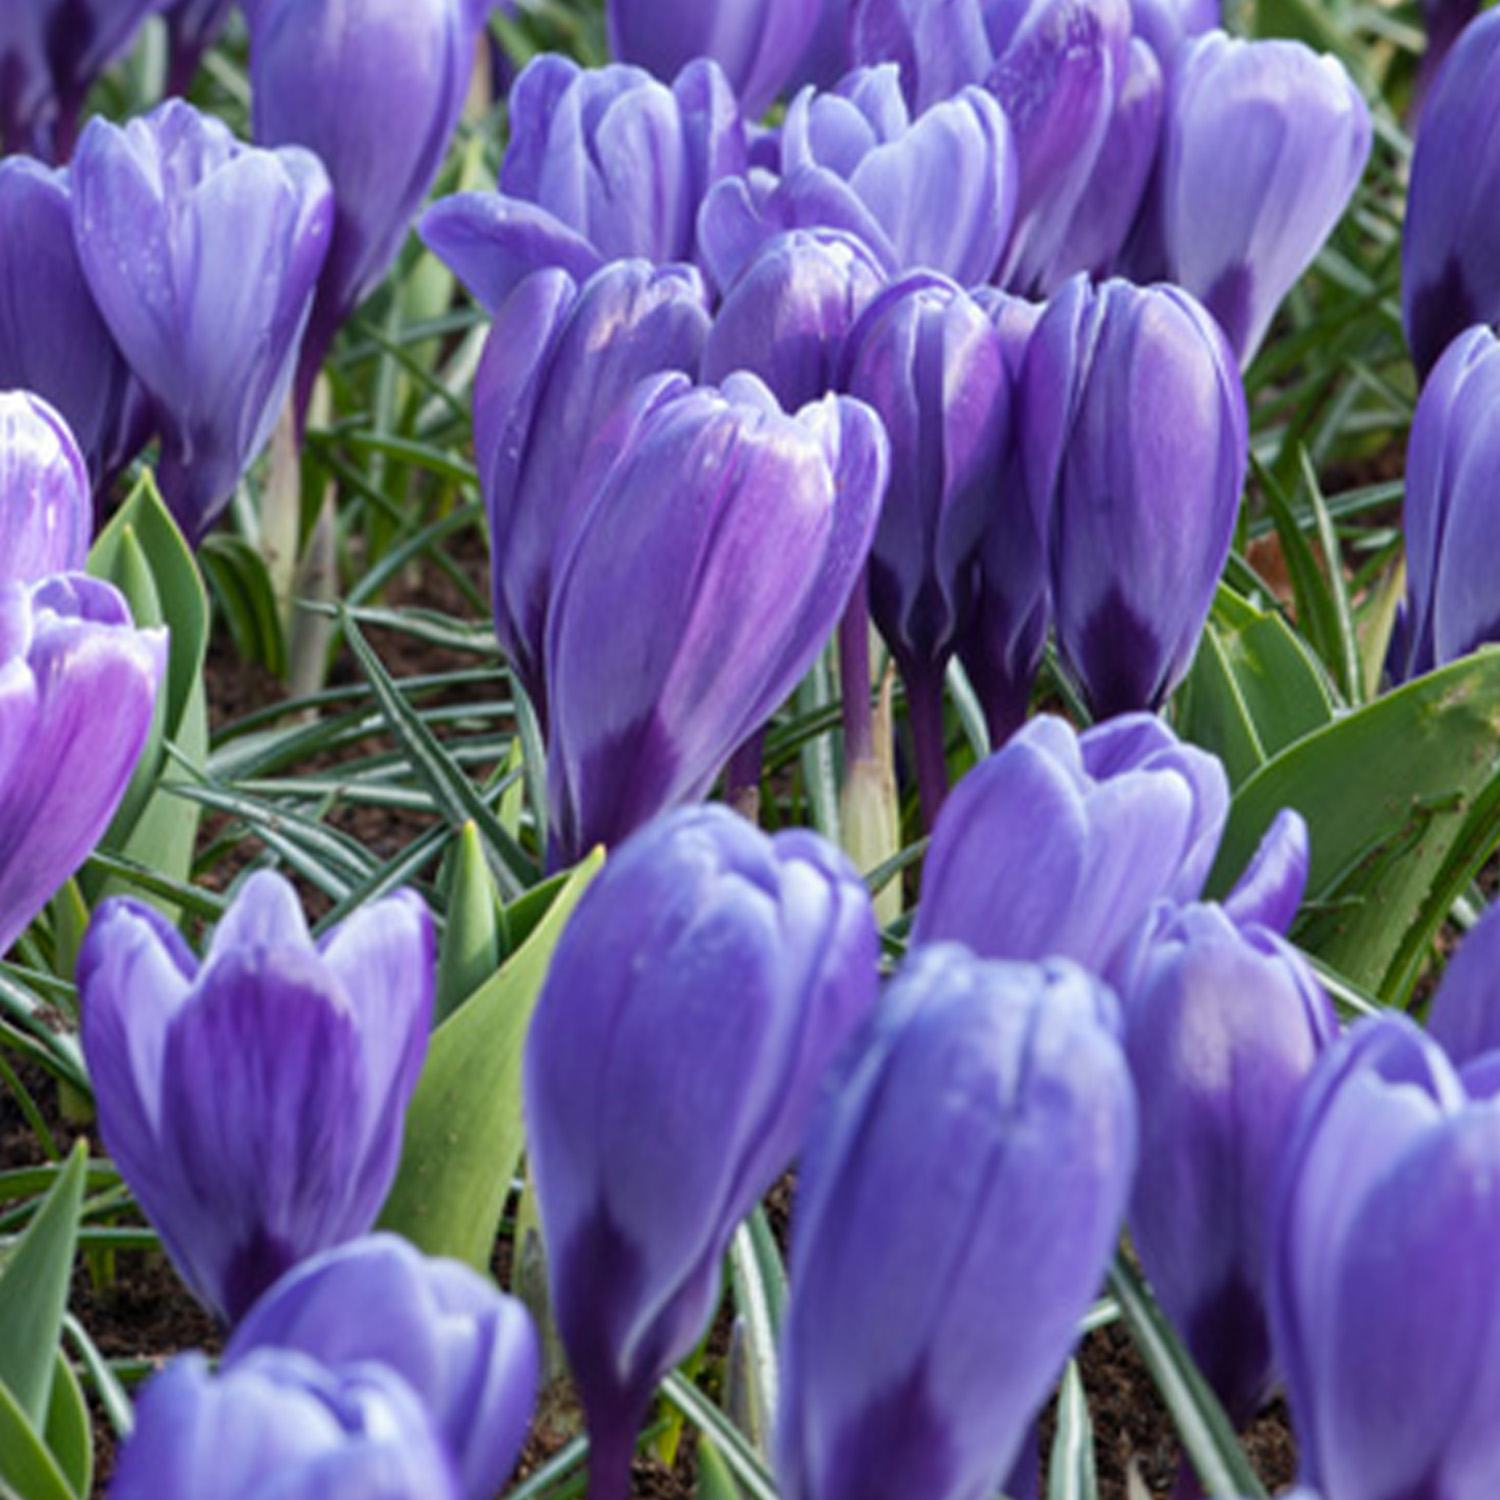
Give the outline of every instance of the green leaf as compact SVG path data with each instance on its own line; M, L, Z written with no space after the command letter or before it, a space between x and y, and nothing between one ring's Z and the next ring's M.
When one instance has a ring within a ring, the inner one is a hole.
M1048 1466L1048 1500L1097 1500L1098 1495L1093 1428L1083 1385L1076 1361L1069 1361L1059 1391L1055 1430Z
M1320 664L1278 613L1262 611L1222 584L1195 660L1177 699L1177 729L1184 738L1216 753L1224 763L1232 786L1238 787L1272 756L1331 721L1336 711L1327 676Z
M1207 1496L1266 1500L1266 1494L1217 1399L1198 1370L1136 1269L1122 1256L1117 1256L1109 1276L1109 1283L1149 1373L1170 1412L1185 1453L1194 1466Z
M704 1438L715 1445L731 1474L749 1500L778 1500L775 1484L768 1470L745 1438L720 1410L695 1386L675 1370L666 1377L660 1389L663 1397L700 1431Z
M407 1119L402 1162L380 1221L431 1254L451 1255L482 1269L488 1266L505 1202L524 1142L521 1093L522 1058L527 1029L555 944L580 895L604 861L597 850L577 867L540 923L510 960L433 1034L425 1064Z
M81 1140L74 1148L65 1167L0 1270L0 1383L11 1393L21 1413L39 1429L47 1416L67 1299L87 1166L87 1145Z
M505 948L503 922L496 892L474 824L468 821L462 828L453 853L451 878L448 887L447 919L438 964L434 1024L438 1026L498 970Z
M0 1384L0 1495L10 1500L12 1495L18 1500L82 1500L72 1488L57 1461L47 1450L33 1423L16 1398L4 1384Z
M93 1474L93 1446L90 1414L78 1379L68 1361L59 1349L45 1429L45 1443L74 1492L82 1497L90 1493Z
M696 1451L698 1474L696 1492L697 1500L743 1500L743 1495L734 1481L732 1473L716 1447L708 1438L700 1435L697 1442Z
M201 543L197 556L234 642L237 655L244 660L258 662L279 679L284 678L287 668L286 641L280 612L266 559L242 538L225 532L211 532Z
M426 724L405 699L358 628L349 610L341 608L339 616L348 640L392 732L419 780L426 785L440 809L456 826L468 821L475 822L502 896L512 899L534 882L538 872L533 862L509 835L474 787Z
M1387 1004L1405 999L1434 931L1500 837L1500 650L1490 648L1415 681L1299 740L1260 769L1236 793L1208 893L1218 898L1234 883L1279 808L1296 807L1309 823L1311 853L1308 897L1292 937L1311 954Z

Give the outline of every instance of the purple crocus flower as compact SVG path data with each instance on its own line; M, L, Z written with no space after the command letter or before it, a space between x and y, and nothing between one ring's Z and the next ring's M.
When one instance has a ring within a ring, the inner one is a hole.
M805 88L791 103L780 132L780 180L733 178L720 183L707 198L700 225L704 256L721 287L737 276L757 247L780 230L797 227L846 229L867 243L891 275L917 267L939 271L966 285L988 280L1006 243L1014 211L1017 171L1010 125L992 97L979 88L967 88L912 118L894 64L852 72L829 94Z
M227 1344L222 1367L225 1373L252 1364L261 1349L293 1350L336 1370L372 1362L399 1375L420 1399L456 1464L461 1500L492 1500L508 1478L528 1429L540 1371L537 1338L526 1309L466 1264L426 1257L397 1235L377 1234L331 1249L290 1271L256 1303Z
M1123 996L1128 1054L1140 1102L1141 1156L1130 1209L1131 1240L1154 1290L1235 1425L1247 1423L1268 1395L1274 1373L1267 1310L1272 1192L1307 1076L1320 1053L1337 1036L1337 1016L1304 959L1275 933L1261 927L1238 928L1221 906L1196 905L1163 915Z
M92 503L82 457L60 416L40 400L22 393L0 394L0 804L0 953L5 952L61 885L78 869L110 823L148 739L167 654L164 630L136 630L124 599L111 585L82 574L92 530Z
M560 537L569 537L596 494L603 473L625 439L634 414L627 397L645 377L665 371L696 372L709 323L706 294L699 275L688 266L655 267L643 260L611 262L580 287L560 268L537 272L518 286L496 314L474 387L475 449L489 522L495 619L498 637L545 726L548 717L542 660Z
M947 787L943 756L943 678L947 662L974 620L977 560L985 534L1001 505L1009 438L1011 384L999 331L983 309L950 281L919 274L896 283L871 305L849 338L844 389L873 407L883 420L891 445L891 473L870 558L870 614L893 652L907 687L925 818L934 818Z
M91 541L93 518L88 475L77 442L62 415L44 400L26 391L0 391L0 556L0 585L37 583L53 574L83 573Z
M430 917L420 898L404 892L364 906L317 944L310 938L293 887L279 875L261 871L246 881L216 930L201 966L159 913L133 900L109 900L97 910L79 957L78 980L86 1012L81 1032L105 1142L187 1284L205 1305L229 1323L238 1320L261 1293L297 1261L369 1230L397 1168L404 1114L425 1053L434 985L434 941Z
M1449 962L1430 1008L1427 1027L1431 1035L1443 1046L1452 1062L1462 1068L1486 1055L1500 1051L1500 984L1496 977L1500 972L1500 909L1492 907L1465 937Z
M1420 61L1417 78L1414 85L1411 109L1412 122L1416 124L1422 106L1452 47L1464 30L1478 16L1482 0L1421 0L1420 9L1427 36L1427 44Z
M791 1264L792 1295L785 1325L777 1467L786 1500L983 1500L997 1490L1071 1348L1116 1243L1134 1165L1135 1107L1112 994L1073 965L981 962L955 944L915 950L815 1115L800 1175Z
M464 103L485 8L471 0L261 0L251 13L251 75L255 139L267 147L303 146L317 153L335 190L333 234L297 373L299 410L305 410L318 369L338 327L388 272L440 167Z
M992 744L998 747L1025 720L1031 689L1043 655L1050 618L1047 569L1047 514L1034 506L1025 482L1019 429L1013 422L998 491L982 536L973 583L975 597L972 622L959 638L958 652L985 713ZM1044 306L992 288L980 288L973 296L986 309L996 329L1011 391L1017 387L1027 348Z
M1172 287L1140 288L1120 280L1094 287L1080 276L1052 300L1030 340L1017 398L1027 483L1035 511L1049 515L1052 602L1059 649L1098 717L1161 705L1190 666L1230 546L1248 460L1248 416L1243 386L1229 347L1215 322L1189 294Z
M1500 1239L1500 1103L1492 1079L1465 1083L1438 1046L1405 1017L1388 1012L1360 1023L1321 1059L1307 1086L1281 1174L1274 1234L1273 1331L1298 1438L1300 1477L1326 1500L1483 1500L1500 1492L1500 1450L1494 1439L1494 1413L1500 1406L1500 1325L1491 1247Z
M839 387L845 341L860 314L886 283L886 270L862 240L841 230L789 230L768 240L727 289L704 347L702 379L717 384L739 369L760 377L785 409L793 411Z
M215 1377L201 1353L182 1355L148 1383L137 1405L135 1431L120 1450L109 1500L351 1500L461 1500L451 1465L416 1396L399 1377L373 1363L332 1373L301 1354L265 1349Z
M304 149L261 150L239 143L223 125L175 99L121 128L96 117L85 130L73 168L75 234L82 267L106 324L153 403L162 438L161 489L180 526L192 541L202 537L228 502L246 469L265 443L286 398L317 282L328 248L333 212L327 176L315 157Z
M985 22L984 0L850 0L849 42L852 59L857 66L898 65L905 97L919 111L952 96L965 86L984 83L995 61L994 51Z
M74 240L71 193L66 172L54 171L25 156L0 159L0 389L30 390L49 401L63 417L82 448L94 484L102 484L112 470L132 456L125 418L131 373L101 317L82 270Z
M1402 312L1407 341L1419 374L1425 378L1450 342L1473 323L1500 324L1500 13L1487 11L1462 30L1425 102L1413 157L1402 247Z
M1291 40L1243 41L1216 30L1183 45L1172 74L1159 166L1145 234L1160 241L1161 257L1132 262L1134 275L1168 280L1194 294L1217 318L1242 366L1251 361L1283 297L1313 259L1350 200L1371 151L1372 127L1368 108L1340 62Z
M983 957L1027 959L1067 956L1112 980L1127 968L1145 922L1158 901L1189 902L1199 896L1216 854L1228 808L1228 780L1217 758L1181 741L1157 717L1143 714L1119 717L1079 735L1060 717L1036 717L957 785L937 821L924 868L923 895L912 931L912 943L958 940Z
M722 69L748 116L760 116L785 86L801 58L819 18L819 0L721 0L713 5L697 0L608 0L607 13L611 53L617 60L643 66L659 78L669 80L696 57L709 57Z
M746 170L748 148L743 120L729 84L712 61L691 62L669 86L626 64L586 70L562 56L547 54L532 60L517 79L509 98L511 138L500 168L498 194L468 193L438 201L422 219L422 237L492 313L521 278L538 268L559 267L581 281L609 260L638 256L658 263L696 260L696 220L700 205L714 181Z
M227 23L236 0L166 0L161 10L167 26L169 51L167 93L179 95L185 94L203 58Z
M1151 47L1139 37L1132 37L1127 55L1125 74L1089 179L1042 280L1040 290L1051 292L1080 270L1098 279L1110 274L1131 234L1157 162L1165 104L1162 66Z
M878 938L867 892L847 860L817 835L797 830L769 838L722 807L703 807L664 816L616 851L583 898L558 945L529 1032L525 1062L525 1103L530 1156L548 1251L554 1307L589 1422L593 1500L623 1500L636 1430L656 1382L702 1335L717 1303L721 1260L734 1228L789 1163L802 1137L828 1063L877 1000Z
M111 61L129 48L146 17L160 8L164 0L10 0L0 8L0 142L6 151L23 151L51 160L65 160L72 150L80 113L89 90Z
M598 841L611 845L658 813L704 795L730 754L766 721L810 666L839 619L867 555L886 478L887 446L878 418L859 402L832 396L789 417L755 377L739 373L718 390L689 387L684 377L662 378L563 555L556 575L546 641L550 858L554 865L574 861Z
M1489 563L1500 521L1496 487L1500 482L1500 433L1493 419L1500 393L1500 342L1488 327L1474 327L1456 338L1433 369L1419 397L1408 440L1403 516L1407 561L1407 593L1393 641L1389 667L1397 680L1406 680L1462 657L1487 641L1500 640L1500 592Z
M1179 47L1187 40L1219 28L1222 20L1220 0L1130 0L1133 34L1148 43L1166 75L1171 75Z

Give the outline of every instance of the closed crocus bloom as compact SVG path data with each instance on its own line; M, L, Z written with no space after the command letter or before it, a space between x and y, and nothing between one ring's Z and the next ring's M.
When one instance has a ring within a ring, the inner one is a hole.
M185 535L196 542L226 506L244 472L268 439L291 383L300 342L329 243L333 207L327 177L314 155L302 149L263 150L240 144L222 124L175 100L121 128L95 117L84 132L73 167L75 234L84 272L108 327L153 402L162 436L161 489Z
M510 140L500 168L498 194L469 193L438 201L422 219L422 237L492 312L519 280L534 270L556 266L582 280L609 260L636 256L660 263L696 260L696 217L713 182L747 169L745 126L732 90L717 65L705 59L689 64L669 86L626 64L586 70L562 56L547 54L532 60L518 78L509 96Z
M1414 122L1433 83L1456 40L1479 13L1481 0L1421 0L1420 8L1427 35L1427 44L1421 58L1417 79L1414 86L1411 113Z
M1459 1068L1500 1050L1500 914L1493 906L1465 937L1449 962L1433 1000L1428 1017L1428 1030Z
M786 1500L984 1500L998 1488L1070 1351L1116 1242L1135 1158L1135 1110L1113 996L1073 965L981 962L955 944L914 950L814 1117L801 1169L791 1259L792 1295L784 1331L777 1467Z
M859 238L838 230L790 230L767 241L727 290L705 344L701 378L708 383L720 382L739 369L760 377L785 409L793 410L839 387L845 341L859 316L886 283L886 269Z
M923 274L896 283L869 308L852 335L847 356L845 390L869 404L881 417L891 443L891 474L869 560L871 616L894 654L906 684L918 755L918 771L926 813L934 817L947 783L943 763L943 676L959 639L973 625L976 561L986 529L1002 501L1011 389L999 332L981 307L951 282Z
M1301 1478L1327 1500L1486 1500L1500 1491L1500 1448L1495 1441L1495 1412L1500 1409L1500 1313L1492 1250L1500 1235L1500 1099L1490 1087L1466 1086L1438 1046L1404 1017L1388 1012L1360 1024L1325 1054L1309 1081L1281 1175L1275 1229L1272 1295L1273 1329L1298 1439Z
M825 226L852 232L870 246L890 274L921 268L937 270L966 285L985 281L994 270L1009 233L1014 211L1017 173L1010 126L994 99L979 88L967 88L912 118L904 99L894 64L853 72L828 94L805 89L791 102L780 134L781 176L773 185L732 178L716 186L705 205L700 227L705 257L721 286L737 276L754 248L782 229Z
M559 537L569 536L630 429L629 395L644 378L665 371L696 372L709 323L706 294L699 275L687 266L656 267L634 259L607 265L581 287L561 269L538 272L519 285L496 314L474 386L475 449L490 529L494 607L497 635L545 725L547 714L542 661Z
M788 1164L799 1145L827 1066L876 1001L878 938L867 893L852 866L819 836L799 830L769 838L725 808L704 806L663 817L620 848L590 887L558 943L528 1036L525 1064L526 1125L558 1323L589 1419L593 1500L623 1500L636 1429L658 1379L698 1341L717 1303L721 1259L735 1227Z
M1050 617L1046 553L1048 521L1045 509L1036 506L1025 483L1019 428L1012 422L998 490L981 539L974 578L975 601L971 626L959 637L958 653L983 708L992 744L998 747L1025 720L1032 686L1042 659ZM975 301L985 308L996 329L1011 391L1015 391L1029 342L1043 311L1043 305L989 287L974 292Z
M819 17L819 0L726 0L707 6L699 0L608 0L607 13L611 51L618 60L643 66L658 77L669 80L695 57L711 57L721 68L749 116L759 116L779 94L799 62Z
M1455 660L1488 641L1500 640L1500 591L1488 562L1500 524L1495 485L1500 484L1500 433L1493 418L1500 395L1500 343L1488 327L1474 327L1456 339L1433 370L1419 397L1408 440L1403 516L1407 564L1407 595L1393 640L1390 667L1397 680L1405 680Z
M462 1500L449 1460L415 1394L396 1376L374 1364L347 1371L328 1371L303 1355L266 1349L216 1377L201 1354L182 1355L148 1383L137 1405L135 1431L120 1449L109 1500L354 1500Z
M56 407L77 439L95 483L103 481L114 464L132 455L121 452L129 369L99 314L75 248L71 199L67 175L25 157L0 159L0 388L34 391Z
M983 0L850 0L849 40L852 59L857 66L875 66L891 61L899 67L904 94L916 109L924 109L949 97L965 86L983 83L995 59L986 27Z
M1471 324L1500 324L1500 13L1487 11L1461 31L1424 104L1413 159L1402 247L1402 313L1407 342L1420 375L1425 377L1450 343Z
M1244 389L1231 353L1217 324L1190 295L1174 287L1140 288L1119 280L1095 288L1080 276L1052 300L1030 340L1018 395L1026 477L1034 508L1050 516L1052 606L1059 649L1098 717L1161 705L1191 664L1231 542L1248 460L1248 420Z
M1370 154L1372 129L1368 108L1340 62L1291 40L1244 41L1215 30L1183 46L1173 72L1154 199L1147 211L1158 218L1163 254L1161 266L1145 268L1193 293L1217 317L1241 365L1250 363L1280 302L1313 259L1348 204Z
M1014 127L1019 165L1019 183L1015 226L998 274L1000 284L1030 294L1057 283L1056 263L1090 181L1128 75L1130 13L1126 0L1011 0L988 11L997 58L987 82Z
M0 584L37 582L51 574L84 571L91 539L93 515L88 477L81 454L68 427L56 410L34 395L19 390L0 392L0 542Z
M1111 979L1129 960L1142 926L1160 899L1186 903L1198 897L1217 851L1228 807L1228 782L1218 758L1182 742L1155 716L1128 714L1078 735L1063 719L1045 715L1032 720L957 785L937 821L925 864L922 899L912 931L913 943L957 940L984 957L1035 959L1055 955L1073 959Z
M1337 1020L1324 993L1298 952L1265 927L1238 928L1221 907L1195 904L1168 915L1151 937L1131 984L1123 995L1128 1053L1140 1103L1141 1156L1130 1207L1131 1240L1157 1296L1236 1426L1249 1420L1269 1393L1273 1375L1267 1307L1272 1193L1305 1081L1320 1053L1337 1035Z
M395 1235L380 1234L353 1241L307 1261L277 1282L254 1306L228 1343L222 1366L226 1372L254 1363L257 1350L294 1350L329 1368L378 1364L400 1376L420 1400L458 1468L461 1500L492 1500L508 1477L527 1431L536 1395L539 1359L536 1335L525 1308L467 1265L452 1260L429 1258Z
M145 17L160 9L164 0L8 0L0 9L0 140L7 151L22 150L50 160L63 160L71 153L80 112L90 88L107 66L131 45Z
M309 147L325 166L335 192L333 236L303 348L298 377L299 403L305 408L317 370L337 328L388 272L440 167L464 103L484 12L474 0L260 0L251 17L251 76L255 138L261 145Z
M832 396L789 417L755 377L741 374L714 390L667 382L608 473L570 543L557 575L547 633L549 841L552 863L571 863L597 842L612 844L663 810L704 796L729 755L764 723L806 672L834 629L866 558L887 473L887 445L877 417L859 402Z
M1085 190L1075 208L1067 230L1041 280L1043 291L1050 291L1080 270L1099 278L1113 271L1141 208L1158 155L1164 109L1163 68L1150 46L1139 37L1131 38L1125 76Z
M1177 52L1183 42L1220 27L1222 18L1220 0L1130 0L1133 34L1146 42L1156 56L1164 73L1171 75Z
M110 824L149 736L166 658L166 632L136 629L124 599L112 586L77 573L59 573L31 582L8 578L0 584L0 953L5 952L63 883L76 872ZM54 488L59 475L53 470L39 480L41 509L32 510L29 523L71 528ZM36 537L16 541L18 554L39 562L65 552L61 536L49 541ZM14 457L5 461L14 482ZM7 526L24 518L8 515Z
M281 876L262 871L246 881L216 930L201 966L174 930L154 910L124 898L104 903L96 913L80 953L78 977L86 1015L82 1030L104 1141L187 1284L205 1305L228 1322L237 1321L260 1294L297 1261L369 1230L398 1165L404 1113L425 1053L434 985L434 942L430 917L420 898L403 892L363 907L316 945L309 935L294 890Z

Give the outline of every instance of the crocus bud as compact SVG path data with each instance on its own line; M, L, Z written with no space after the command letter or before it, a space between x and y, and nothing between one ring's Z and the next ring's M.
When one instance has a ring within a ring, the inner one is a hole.
M90 88L107 66L131 45L144 19L160 8L164 0L9 0L0 10L0 142L6 151L22 151L51 160L65 160L73 146L79 115Z
M709 60L690 63L669 86L626 64L586 70L560 55L546 54L528 63L509 94L510 139L499 173L498 194L464 193L438 202L422 219L422 237L492 312L521 278L535 270L555 266L582 280L609 260L639 256L657 262L696 260L696 217L704 197L718 178L743 172L748 164L745 127L732 91L719 68Z
M998 59L987 81L1014 127L1019 165L1019 184L1015 226L998 274L1000 284L1028 294L1055 283L1054 267L1097 162L1127 76L1130 15L1127 0L1021 0L1015 4L994 7L986 18L1005 29L991 35Z
M547 719L542 658L560 537L570 537L622 440L619 424L628 425L627 397L644 378L665 371L696 372L709 323L706 293L697 272L683 265L660 268L637 260L610 263L580 287L561 269L538 272L519 285L496 314L474 385L475 452L489 520L496 633L545 726Z
M984 1500L996 1491L1070 1351L1116 1242L1135 1158L1135 1106L1120 1045L1114 996L1071 964L1026 965L979 961L954 944L915 950L815 1114L800 1174L791 1263L792 1292L782 1344L783 1384L776 1464L786 1500L869 1500L921 1495L926 1500Z
M526 1434L535 1400L539 1359L536 1335L525 1308L467 1265L452 1260L430 1259L397 1236L379 1233L327 1251L289 1272L256 1303L226 1346L222 1370L253 1366L258 1350L294 1350L327 1367L357 1367L372 1361L401 1377L420 1400L456 1465L461 1500L493 1500L509 1475Z
M1164 110L1163 67L1145 41L1133 36L1129 46L1125 74L1087 184L1074 209L1066 231L1041 279L1041 291L1050 292L1080 270L1101 279L1114 269L1141 208L1158 156Z
M831 845L804 830L767 837L722 807L704 807L665 816L618 849L589 888L559 942L529 1032L524 1065L527 1130L558 1323L589 1419L593 1500L624 1500L635 1433L655 1383L700 1339L717 1303L721 1259L735 1227L790 1162L804 1131L829 1062L876 1001L878 938L867 894L855 871Z
M1165 74L1171 75L1179 47L1185 41L1221 26L1221 0L1130 0L1133 34L1146 42L1156 56Z
M334 192L333 236L300 360L298 389L304 407L318 368L337 328L388 272L441 165L466 96L483 11L470 0L262 0L251 16L251 76L255 139L264 146L302 146L314 151L328 172Z
M596 842L612 844L659 812L705 795L726 759L767 719L805 673L833 631L867 555L887 471L887 444L877 417L859 402L832 396L789 417L754 376L740 374L716 390L667 381L632 433L570 541L556 576L546 643L549 827L552 863L571 863Z
M1419 374L1425 378L1450 342L1473 323L1500 324L1500 106L1500 13L1486 11L1461 31L1425 102L1413 157L1402 245L1402 312L1407 341Z
M1229 349L1216 323L1190 295L1172 287L1140 288L1119 280L1095 288L1080 276L1050 302L1030 340L1018 393L1018 429L1023 435L1026 480L1035 510L1050 515L1052 604L1059 649L1098 717L1160 705L1185 674L1194 655L1231 542L1248 460L1248 419L1244 388Z
M999 746L1025 720L1032 686L1043 656L1050 616L1047 568L1047 513L1036 507L1025 483L1020 429L1013 422L995 501L981 539L974 579L975 602L971 626L959 637L958 653L983 708L992 745ZM992 288L981 288L973 296L986 310L996 328L1013 400L1029 342L1044 306Z
M820 15L817 0L723 0L710 6L691 0L608 0L607 13L611 53L618 60L643 66L659 78L669 80L694 58L709 57L720 66L749 116L760 116L780 92L800 59Z
M1500 591L1488 562L1500 525L1496 486L1500 484L1500 434L1493 419L1500 396L1500 342L1488 327L1474 327L1455 339L1431 373L1419 397L1409 434L1402 516L1407 560L1407 595L1395 634L1389 666L1396 680L1406 680L1464 656L1486 642L1500 640Z
M839 387L845 340L859 315L886 282L886 270L859 238L839 230L790 230L767 241L727 290L705 344L701 378L708 383L721 382L738 369L760 377L786 410L795 410Z
M148 739L166 660L166 632L136 629L124 599L112 586L77 573L58 573L33 582L0 581L0 882L0 953L6 951L62 884L77 871L109 825ZM41 483L48 492L28 524L67 523L56 506L55 469ZM37 561L59 555L52 542L22 535L15 542L18 554Z
M1278 936L1264 928L1238 928L1220 906L1194 905L1167 914L1148 942L1124 1000L1127 1050L1140 1104L1141 1156L1130 1207L1131 1241L1159 1300L1236 1426L1248 1421L1269 1394L1274 1372L1267 1312L1272 1194L1304 1083L1318 1055L1337 1035L1337 1016L1304 959Z
M899 281L871 305L852 334L847 355L845 390L866 402L881 416L891 443L891 473L869 562L871 617L892 650L907 686L924 807L934 817L947 782L942 757L943 676L958 641L973 625L978 555L987 529L1004 500L1001 492L1009 444L1010 384L999 332L981 307L951 282L926 274Z
M35 583L52 574L84 571L92 534L93 515L88 478L81 454L65 421L47 402L24 391L0 391L0 540L0 584Z
M1413 90L1411 113L1414 122L1432 85L1456 40L1479 13L1481 0L1421 0L1420 10L1427 36L1427 44L1423 52Z
M1183 46L1173 72L1153 201L1146 211L1157 216L1163 252L1162 277L1194 294L1218 319L1241 366L1250 363L1283 297L1311 262L1348 204L1371 151L1372 127L1368 108L1340 62L1292 40L1244 41L1215 30Z
M1054 715L1034 718L956 786L937 822L924 868L923 896L912 932L912 943L957 940L984 957L1035 959L1057 954L1113 979L1129 961L1143 925L1158 901L1189 902L1199 895L1215 856L1228 809L1228 782L1218 758L1178 740L1162 721L1145 714L1121 717L1080 734Z
M316 945L310 937L292 886L279 875L260 871L246 882L215 931L202 965L155 910L126 899L109 900L97 910L79 956L78 979L85 1012L82 1035L105 1143L187 1284L205 1305L226 1321L237 1321L266 1288L298 1261L370 1229L397 1167L405 1111L425 1053L433 996L435 953L431 920L421 899L403 892L362 907Z
M330 234L333 207L326 174L312 153L295 148L269 152L240 144L222 124L175 100L121 128L96 117L85 130L73 168L75 229L80 261L105 322L155 406L163 447L159 478L163 494L188 538L200 539L230 499L243 474L266 442L286 397Z
M985 281L994 269L1010 231L1016 195L1016 161L1010 126L994 99L980 88L966 88L914 118L908 112L894 65L852 72L829 94L805 89L791 102L781 132L781 180L760 200L745 179L726 180L708 197L700 227L705 256L721 286L738 274L750 250L783 228L828 227L851 231L871 247L890 275L918 267L939 271L966 285Z
M1495 982L1500 963L1500 912L1492 906L1463 940L1449 962L1431 1004L1428 1017L1428 1032L1443 1046L1452 1062L1462 1068L1486 1055L1500 1051L1500 983Z
M148 1383L137 1405L135 1431L121 1449L109 1491L110 1500L307 1500L415 1500L461 1500L450 1462L412 1390L396 1375L374 1364L332 1373L298 1353L264 1350L215 1377L201 1353L182 1355Z
M1327 1500L1486 1500L1500 1491L1500 1448L1494 1440L1494 1412L1500 1408L1500 1310L1491 1250L1500 1239L1500 1102L1491 1089L1466 1087L1438 1046L1403 1016L1387 1013L1362 1022L1324 1055L1309 1081L1281 1173L1274 1243L1272 1326L1297 1433L1301 1478Z
M131 372L99 314L75 248L71 196L67 175L22 156L0 159L0 389L31 390L55 407L76 437L95 484L103 482L112 467L134 455L121 451L127 440L123 418Z

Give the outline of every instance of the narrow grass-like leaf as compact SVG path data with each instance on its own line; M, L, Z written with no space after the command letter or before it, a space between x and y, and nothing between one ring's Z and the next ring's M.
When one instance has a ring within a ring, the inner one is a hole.
M453 762L439 740L407 702L360 631L347 609L339 614L351 646L395 737L406 753L413 769L455 827L471 820L477 828L503 900L511 900L536 881L540 872L537 866L505 830L472 783Z
M1333 520L1328 510L1317 474L1305 448L1301 454L1303 478L1323 555L1336 635L1338 658L1336 677L1344 697L1351 705L1364 701L1364 680L1359 645L1344 569L1342 553Z
M1086 1397L1076 1361L1069 1360L1058 1395L1055 1433L1049 1458L1047 1500L1098 1500L1098 1493L1093 1430Z
M1240 1500L1267 1500L1266 1493L1214 1394L1197 1369L1136 1269L1122 1256L1117 1256L1108 1280L1153 1381L1172 1415L1182 1445L1208 1497L1236 1497Z
M129 1397L110 1363L103 1355L87 1330L71 1313L64 1318L64 1333L77 1351L87 1384L91 1386L117 1439L127 1439L134 1428L134 1409Z
M668 1374L660 1388L662 1396L708 1440L716 1447L734 1479L740 1486L748 1500L779 1500L772 1476L748 1441L719 1409L694 1385L676 1371Z

